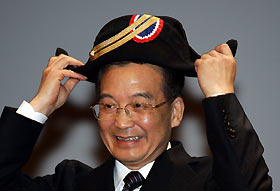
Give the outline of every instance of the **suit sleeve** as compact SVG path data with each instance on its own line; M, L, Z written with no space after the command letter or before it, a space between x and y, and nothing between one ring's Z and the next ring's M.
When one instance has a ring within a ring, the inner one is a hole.
M234 93L225 95L209 98L203 100L203 105L205 110L207 134L208 141L213 157L213 176L215 180L223 190L250 190L257 191L272 190L272 180L268 173L268 168L262 155L264 150L257 135L247 117Z
M32 152L34 146L37 140L42 129L43 125L37 122L24 117L16 113L16 109L7 107L5 107L2 114L0 121L0 191L29 190L27 191L36 190L54 190L53 181L53 176L46 176L43 178L38 177L38 178L33 179L30 177L21 173L22 166L26 163L30 156Z

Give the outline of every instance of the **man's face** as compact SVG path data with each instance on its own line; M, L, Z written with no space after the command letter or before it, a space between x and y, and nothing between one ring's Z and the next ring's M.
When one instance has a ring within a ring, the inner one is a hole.
M129 168L132 169L138 169L152 161L166 149L171 133L171 106L165 104L160 107L148 110L141 118L133 119L121 109L117 113L114 119L105 121L101 120L98 121L100 134L104 143L111 154L118 160ZM103 75L101 79L100 90L100 102L104 102L114 104L122 108L131 103L148 103L155 105L164 102L166 100L162 91L162 76L159 67L148 64L137 64L131 63L123 66L111 66Z

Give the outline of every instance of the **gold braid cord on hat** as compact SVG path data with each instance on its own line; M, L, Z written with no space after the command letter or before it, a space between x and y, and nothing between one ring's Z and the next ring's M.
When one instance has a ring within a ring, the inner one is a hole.
M93 61L99 57L113 50L126 43L145 30L151 26L151 25L159 20L159 18L149 15L144 14L137 20L119 33L107 40L97 45L91 50L90 55L90 60ZM136 29L132 32L130 32L134 29Z

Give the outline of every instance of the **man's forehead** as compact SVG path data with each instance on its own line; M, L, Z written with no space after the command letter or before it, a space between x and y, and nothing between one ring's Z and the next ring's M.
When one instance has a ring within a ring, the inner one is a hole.
M114 62L107 65L105 70L107 70L111 68L123 67L127 66L136 65L144 65L142 66L148 67L160 72L164 69L163 68L159 66L149 63L143 62L139 62L125 61L122 61L118 62Z
M140 76L147 77L149 75L145 75L150 72L151 73L155 74L155 71L162 80L163 76L163 68L159 66L148 63L138 63L126 61L122 61L124 62L120 62L112 63L106 66L101 74L101 81L103 78L107 78L106 73L114 71L121 73L118 75L121 75L126 72L128 72L132 75L129 76Z
M100 97L108 97L107 94L114 95L122 94L126 94L127 96L132 98L137 97L142 97L148 99L153 99L158 96L154 95L161 93L162 88L162 83L163 79L161 69L160 67L149 64L141 63L142 64L136 63L131 63L117 65L113 65L107 68L101 77L100 86Z

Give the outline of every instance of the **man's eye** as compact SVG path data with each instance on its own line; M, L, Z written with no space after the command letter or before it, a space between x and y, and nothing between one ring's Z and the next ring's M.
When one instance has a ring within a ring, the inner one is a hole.
M144 108L144 104L142 103L136 103L132 106L134 106L134 108Z
M115 107L115 105L111 104L104 104L104 109L114 109Z

